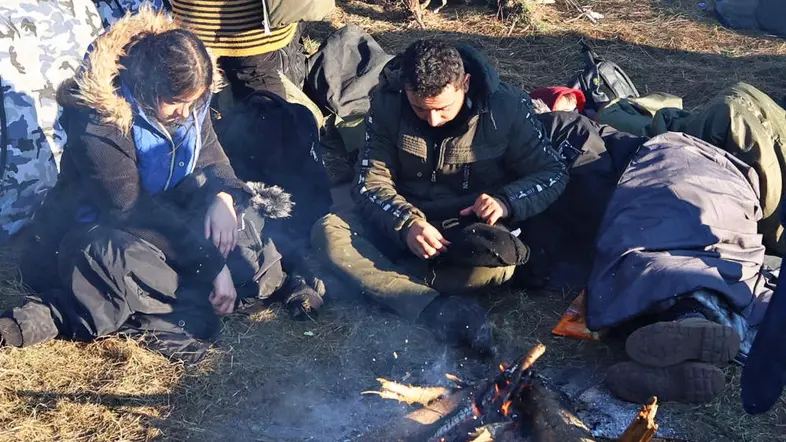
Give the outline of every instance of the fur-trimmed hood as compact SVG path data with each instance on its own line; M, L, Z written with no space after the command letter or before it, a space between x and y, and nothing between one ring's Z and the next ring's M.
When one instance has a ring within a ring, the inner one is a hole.
M253 208L266 218L273 219L277 219L286 218L290 216L295 204L291 199L291 195L287 193L280 186L271 186L258 182L249 182L245 184L244 190L251 195L247 205L243 204L238 204L238 212L241 214L249 207Z
M124 49L134 36L143 33L157 34L180 28L178 24L174 22L165 14L154 11L148 4L141 6L137 14L133 15L129 13L93 42L92 50L83 62L83 68L72 80L64 82L58 92L58 103L65 107L84 107L94 109L101 123L115 125L124 135L129 133L134 120L134 112L132 106L117 89L117 81L120 69L119 60L124 54ZM211 89L214 93L220 89L222 76L216 62L216 58L211 55L214 73Z

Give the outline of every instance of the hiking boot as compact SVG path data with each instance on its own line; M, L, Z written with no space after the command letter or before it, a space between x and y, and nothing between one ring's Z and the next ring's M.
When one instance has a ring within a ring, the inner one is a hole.
M635 361L651 367L666 367L690 360L717 363L731 361L736 355L740 347L740 337L733 328L721 325L702 318L689 318L681 320L655 323L641 328L632 333L626 340L626 352Z
M429 303L419 317L417 321L430 327L439 341L458 346L466 346L481 353L487 354L491 352L492 340L491 330L486 318L486 312L477 302L461 298L457 296L440 296Z
M691 404L697 404L711 401L721 393L725 386L725 378L723 372L716 366L700 362L687 362L668 367L648 367L632 361L628 361L612 366L607 373L606 384L614 396L624 401L643 404L647 402L652 396L656 396L660 402L672 401Z

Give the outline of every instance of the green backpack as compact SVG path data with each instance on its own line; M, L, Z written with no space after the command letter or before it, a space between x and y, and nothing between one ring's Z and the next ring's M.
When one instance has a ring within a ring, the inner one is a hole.
M280 27L301 21L320 21L335 9L335 0L264 0L263 5L265 9L265 20L266 30Z

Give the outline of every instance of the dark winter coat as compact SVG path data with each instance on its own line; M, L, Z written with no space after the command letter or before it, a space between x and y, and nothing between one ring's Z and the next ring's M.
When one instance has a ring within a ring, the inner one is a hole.
M176 27L165 16L147 13L120 22L98 39L83 71L60 89L58 98L64 109L61 121L69 137L61 162L61 172L57 185L49 194L37 216L34 228L35 246L31 259L38 261L36 274L56 280L56 253L60 239L78 222L80 209L90 207L97 209L97 219L89 220L108 227L125 231L149 242L162 251L173 268L185 277L196 281L211 282L225 265L225 259L209 238L205 238L203 225L205 214L210 203L219 192L227 192L233 196L238 214L253 204L264 204L262 192L283 197L282 216L288 212L288 196L276 188L270 189L258 184L251 185L238 180L215 135L209 115L205 112L199 126L197 156L190 173L172 188L153 194L144 187L134 128L140 117L118 88L118 57L132 37L143 32L163 32Z
M359 210L365 219L396 241L402 240L409 226L417 219L427 219L433 222L458 216L460 210L471 205L480 194L488 193L504 201L510 210L510 222L524 220L545 210L563 192L568 179L565 167L552 147L535 115L530 98L520 90L500 81L498 74L481 54L469 47L459 47L466 70L471 76L469 95L474 101L470 117L438 144L430 130L411 110L400 77L400 58L391 60L380 75L380 83L372 96L371 108L366 120L366 143L360 157L360 168L353 194Z
M522 232L520 238L534 250L543 250L548 258L548 267L552 285L556 289L562 289L566 286L579 287L585 286L590 272L596 239L606 208L629 161L646 139L618 131L609 126L599 124L576 112L547 112L538 115L552 144L563 159L570 174L570 180L564 192L547 210L521 224Z

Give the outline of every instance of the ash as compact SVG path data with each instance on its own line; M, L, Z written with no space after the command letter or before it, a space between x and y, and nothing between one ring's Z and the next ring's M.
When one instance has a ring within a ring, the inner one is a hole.
M578 415L590 429L594 437L612 439L616 439L622 434L641 408L641 404L634 404L621 401L612 396L604 387L605 367L599 366L591 367L559 369L561 368L550 367L542 371L541 375L548 378L561 391L569 397ZM687 440L689 432L679 424L679 420L674 418L668 404L660 404L656 420L659 426L657 437Z

